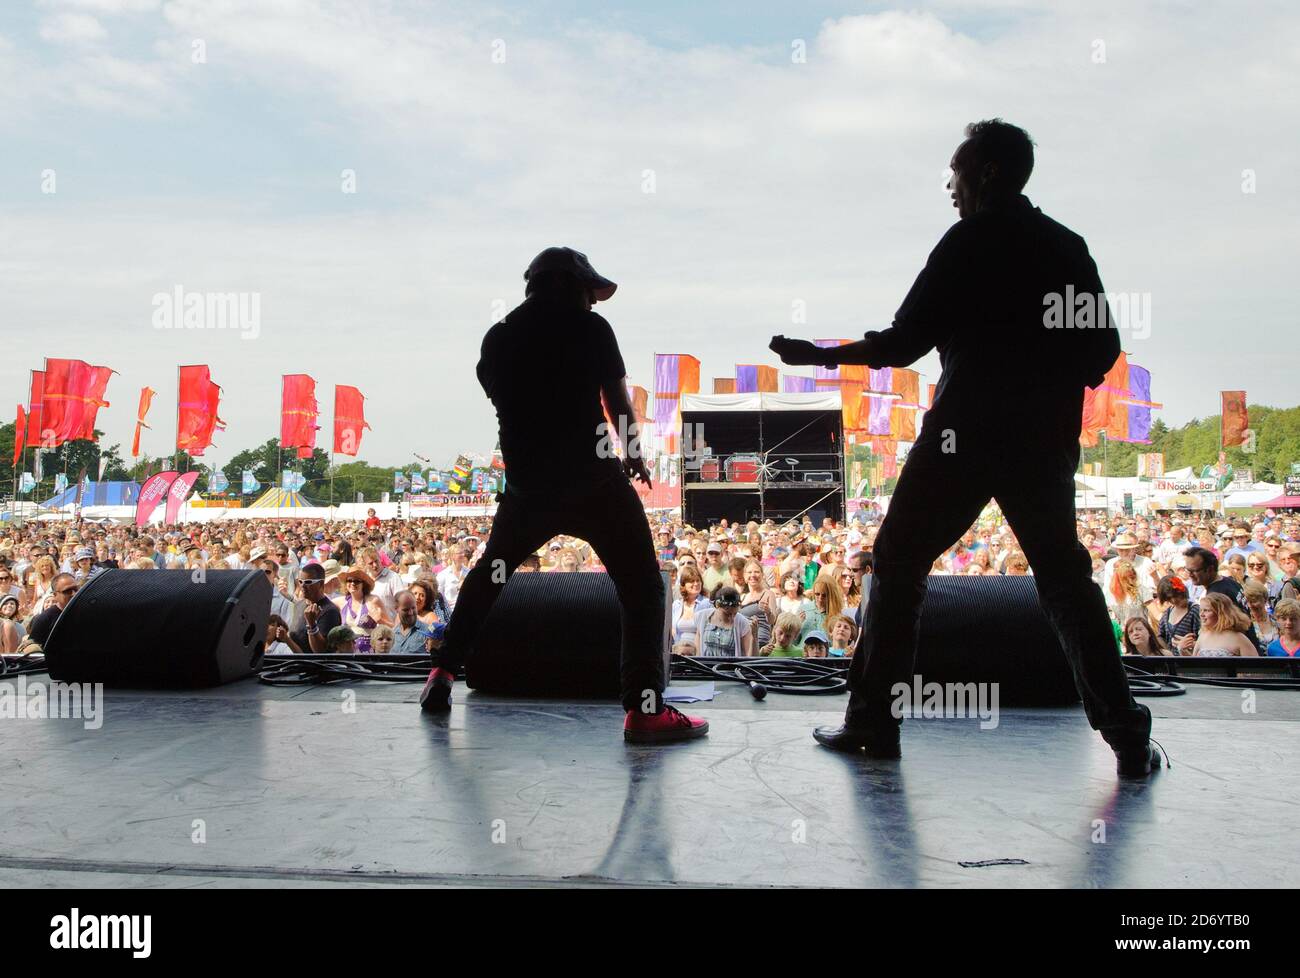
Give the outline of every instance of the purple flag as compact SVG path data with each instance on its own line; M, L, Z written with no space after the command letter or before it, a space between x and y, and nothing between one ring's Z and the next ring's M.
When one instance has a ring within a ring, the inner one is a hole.
M814 378L807 377L788 375L783 375L783 390L787 393L815 392L815 382Z
M868 433L873 435L890 436L892 432L891 421L891 413L895 398L869 397L870 412L868 422ZM869 392L892 393L892 368L871 369L869 373Z
M756 365L737 365L735 377L736 383L735 389L736 393L743 393L758 392L758 373Z
M1151 408L1144 406L1128 405L1128 436L1124 441L1143 443L1150 443ZM1128 366L1128 381L1132 399L1140 401L1150 401L1150 371L1130 362Z

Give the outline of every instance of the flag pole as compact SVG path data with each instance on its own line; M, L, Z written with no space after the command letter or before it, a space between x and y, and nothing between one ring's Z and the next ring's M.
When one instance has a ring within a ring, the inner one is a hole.
M284 383L286 375L282 375L282 404L281 437L277 437L277 468L275 478L281 478L282 483L282 455L283 447L282 440L284 424L283 423L283 405ZM281 492L276 494L277 510L277 518L280 514L280 509L283 499L283 486L281 485Z
M180 419L181 374L181 365L178 365L177 370L176 420L176 431L175 448L173 460L173 470L179 471L179 457L180 435L179 425Z

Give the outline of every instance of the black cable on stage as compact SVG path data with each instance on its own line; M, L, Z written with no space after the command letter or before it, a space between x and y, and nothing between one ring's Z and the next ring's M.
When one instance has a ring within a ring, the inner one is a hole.
M757 658L703 660L674 653L672 657L672 679L704 678L747 684L756 699L762 699L768 691L804 695L840 694L848 689L848 665L825 659Z
M291 658L265 664L257 674L258 682L274 686L322 685L363 680L394 682L425 682L432 665L431 656L417 658L405 657L398 661L370 657L353 659L341 658L319 659L296 655Z
M1161 674L1151 673L1126 663L1125 667L1134 695L1177 695L1187 692L1183 685L1199 685L1223 688L1269 690L1300 690L1300 681L1281 679L1276 681L1262 677L1247 679L1215 679L1197 676L1179 675L1176 680ZM1166 692L1139 692L1138 683L1145 689L1173 690ZM1241 663L1248 663L1249 659L1241 659Z
M19 655L9 654L0 656L0 680L21 675L42 673L47 671L44 654L33 652Z

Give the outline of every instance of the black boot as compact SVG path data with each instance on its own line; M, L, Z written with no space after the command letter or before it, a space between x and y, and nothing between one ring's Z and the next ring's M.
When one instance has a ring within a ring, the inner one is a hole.
M1145 745L1135 748L1128 748L1115 751L1117 762L1117 774L1122 778L1146 778L1163 764L1159 750L1149 741Z
M835 727L819 727L814 729L813 736L820 744L834 750L846 752L855 752L864 751L868 757L879 759L897 759L901 757L900 739L896 730L892 735L876 733L866 728L843 725Z

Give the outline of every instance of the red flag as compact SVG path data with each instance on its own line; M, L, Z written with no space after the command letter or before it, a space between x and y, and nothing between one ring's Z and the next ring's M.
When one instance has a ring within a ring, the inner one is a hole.
M17 411L15 427L15 433L14 452L12 466L16 469L24 449L24 436L26 429L26 415L23 407L20 403L17 407Z
M201 457L205 448L211 446L213 431L226 426L217 414L221 387L211 381L209 368L205 365L191 365L179 367L177 450L185 450L195 457Z
M142 428L151 428L145 422L145 418L150 408L152 400L156 393L150 387L145 387L141 391L137 415L137 419L132 446L132 456L137 458L140 454L140 437Z
M189 496L200 472L196 470L179 476L171 482L167 492L167 500L164 523L169 524L175 524L181 506Z
M42 397L42 447L54 447L67 441L81 439L94 440L94 427L98 409L109 405L103 398L109 378L113 372L110 368L90 365L84 361L47 358Z
M178 473L174 471L168 471L153 476L147 479L141 488L137 504L135 523L137 527L143 527L148 521L154 511L167 495L173 481L178 477Z
M31 375L27 420L26 445L34 447L53 447L42 445L42 438L43 410L42 406L45 372L41 370L32 370Z
M1221 391L1222 419L1222 443L1225 448L1244 445L1247 438L1246 434L1249 424L1245 391Z
M364 397L357 388L343 385L336 385L334 409L334 452L356 457L358 453L363 431L370 428L364 417Z
M300 451L298 457L309 457L315 445L318 406L315 396L315 380L307 375L283 375L282 380L282 409L280 443L282 448L307 448L306 456Z

